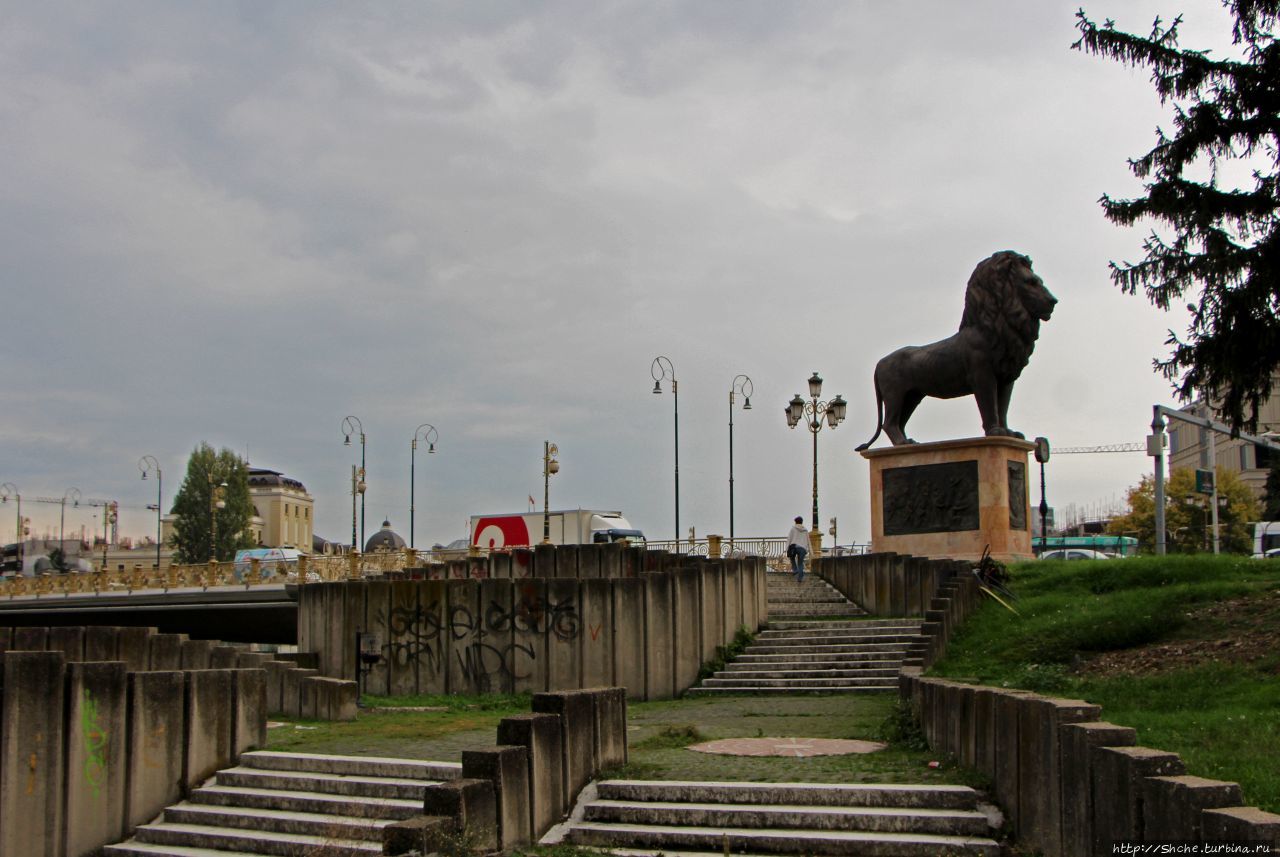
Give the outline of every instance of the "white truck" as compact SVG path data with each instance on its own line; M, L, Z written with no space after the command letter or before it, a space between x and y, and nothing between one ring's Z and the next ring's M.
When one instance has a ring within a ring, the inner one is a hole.
M594 544L615 542L625 539L635 541L644 540L644 534L628 522L621 512L579 509L550 511L547 515L550 543L555 544ZM544 533L544 513L511 513L471 516L470 523L471 544L485 550L536 545L542 542Z
M1270 551L1280 549L1280 521L1267 521L1254 523L1254 534L1253 557L1258 558L1267 557Z

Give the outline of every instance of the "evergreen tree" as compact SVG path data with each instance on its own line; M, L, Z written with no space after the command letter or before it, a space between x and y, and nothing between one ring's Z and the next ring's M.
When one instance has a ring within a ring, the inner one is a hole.
M236 550L253 546L249 525L253 510L248 488L248 470L246 464L228 448L216 453L208 443L203 443L192 452L183 483L176 495L171 511L176 516L171 543L175 553L174 562L181 564L206 563L211 557L225 562L234 558ZM211 544L215 520L214 511L218 498L224 502L224 507L216 509L216 546Z
M1133 173L1144 182L1145 195L1134 199L1101 198L1105 217L1123 227L1147 220L1168 228L1167 236L1153 231L1144 243L1145 258L1139 263L1111 263L1113 281L1126 293L1135 294L1140 286L1154 305L1163 310L1181 301L1187 291L1201 290L1185 340L1170 331L1168 359L1154 361L1185 401L1200 395L1213 402L1233 429L1256 429L1259 405L1272 391L1272 372L1280 363L1280 49L1272 33L1280 15L1280 0L1223 0L1235 19L1232 38L1243 56L1239 59L1212 59L1207 51L1178 48L1179 16L1166 29L1158 18L1146 37L1118 31L1110 19L1098 26L1081 11L1077 13L1080 38L1072 47L1148 70L1161 103L1174 106L1172 137L1158 129L1155 148L1130 162ZM1253 169L1251 182L1227 182L1224 167L1233 160Z
M1270 521L1280 521L1280 457L1271 464L1265 486L1265 490L1262 502L1261 520Z

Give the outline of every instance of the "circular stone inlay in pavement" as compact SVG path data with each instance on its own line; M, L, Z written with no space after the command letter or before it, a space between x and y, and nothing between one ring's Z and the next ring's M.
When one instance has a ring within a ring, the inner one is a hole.
M734 738L713 741L689 746L688 749L705 753L742 756L766 756L805 757L827 755L866 754L884 749L886 745L878 742L842 739L800 738Z

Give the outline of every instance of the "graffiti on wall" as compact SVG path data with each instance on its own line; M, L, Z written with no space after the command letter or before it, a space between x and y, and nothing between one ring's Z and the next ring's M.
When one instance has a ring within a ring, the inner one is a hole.
M439 602L411 607L395 607L380 613L376 621L386 641L381 649L386 660L400 668L426 669L433 675L440 671L446 641L455 654L459 671L480 692L510 688L515 681L529 678L532 673L520 671L522 666L537 659L536 647L526 637L540 636L566 643L577 639L582 629L576 600L572 595L561 600L546 599L530 586L523 588L516 604L508 605L492 600L486 605L454 604L442 620Z
M85 781L88 785L94 798L98 798L107 773L107 750L108 736L100 721L98 706L89 690L84 688L82 698L80 724L81 737L85 754L82 770Z

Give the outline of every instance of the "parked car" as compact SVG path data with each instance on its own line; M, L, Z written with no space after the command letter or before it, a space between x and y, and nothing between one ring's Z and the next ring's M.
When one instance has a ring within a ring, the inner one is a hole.
M1039 558L1043 560L1107 560L1113 557L1103 552L1091 549L1078 548L1052 550L1042 553Z

